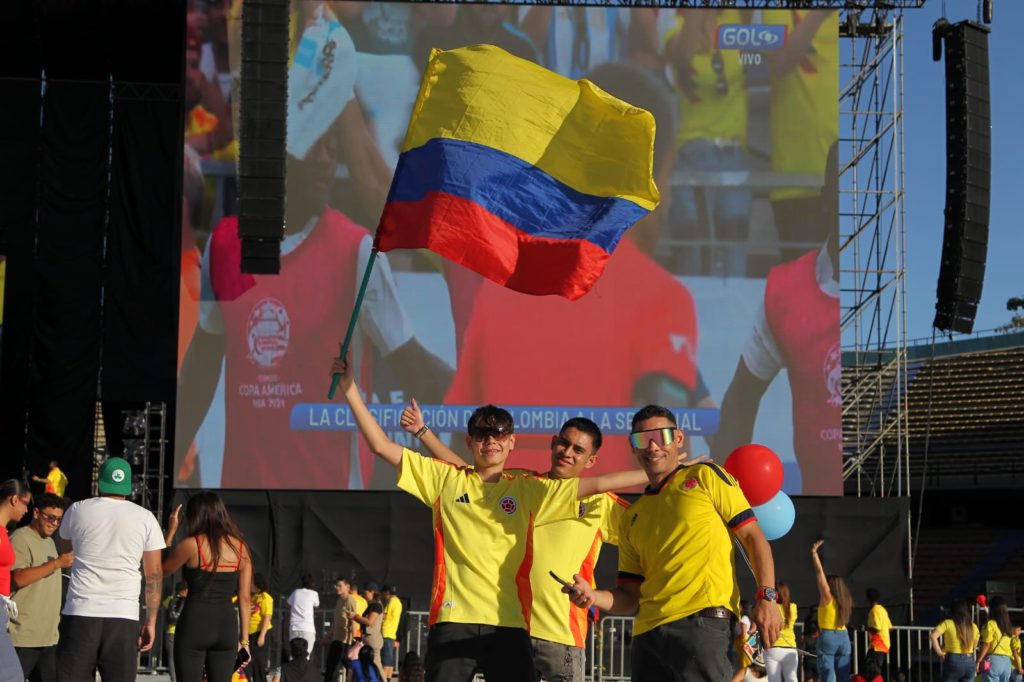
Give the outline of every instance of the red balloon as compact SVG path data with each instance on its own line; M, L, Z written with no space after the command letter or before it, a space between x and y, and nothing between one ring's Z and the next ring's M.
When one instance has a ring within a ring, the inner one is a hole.
M740 487L752 507L767 503L781 490L784 474L782 463L776 454L767 447L757 444L748 444L736 448L727 458L723 467L737 479Z

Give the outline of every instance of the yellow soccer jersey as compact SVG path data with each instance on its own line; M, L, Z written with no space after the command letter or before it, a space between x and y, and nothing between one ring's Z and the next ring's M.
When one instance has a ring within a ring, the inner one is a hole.
M972 641L965 643L961 643L956 628L954 621L950 619L946 619L939 624L936 628L942 638L942 648L945 653L950 654L973 654L978 644L980 637L978 626L974 623L971 623L972 635Z
M1003 633L1000 629L997 623L993 620L989 620L986 624L981 639L982 642L989 644L989 649L988 654L995 655L1001 655L1011 657L1016 661L1020 654L1020 640L1011 633Z
M505 472L495 483L484 483L472 467L458 467L405 449L399 471L398 486L432 507L435 556L429 623L454 622L527 628L532 605L530 572L534 557L534 528L548 523L578 518L578 479L550 480L534 474Z
M817 609L818 623L821 630L846 630L846 623L839 623L839 609L837 601L834 597L827 605L823 606L819 605Z
M639 635L658 626L690 615L704 608L723 606L739 615L739 588L735 577L734 548L730 532L756 520L750 506L733 477L715 463L702 463L686 467L682 466L666 478L657 489L648 488L625 514L619 536L619 583L640 583L640 601L633 634Z
M353 592L351 595L356 605L356 613L362 616L368 607L368 601L359 594ZM362 637L362 626L355 621L352 621L352 629L354 637Z
M594 569L603 543L618 544L618 534L622 518L630 504L612 493L591 496L579 501L578 517L537 527L534 534L534 562L531 570L532 606L529 623L530 633L533 637L583 648L587 632L587 611L573 605L561 590L561 586L550 577L549 570L570 583L574 573L594 584Z
M867 622L867 627L878 631L877 634L873 633L870 636L869 647L873 650L888 653L890 648L890 632L892 624L886 609L880 604L875 604L869 611Z
M739 52L734 50L715 50L710 48L694 55L686 73L673 72L679 94L680 116L676 142L678 148L693 140L716 139L732 140L742 145L746 143L748 109L745 70L739 59ZM743 23L739 10L720 10L717 19L718 25ZM684 17L680 14L675 25L664 38L666 43L684 28Z
M806 52L795 67L780 78L773 80L771 87L771 114L772 168L778 172L817 175L823 175L829 146L838 139L839 125L838 105L839 73L838 12L828 11L829 15L817 30ZM788 40L811 12L825 10L771 10L764 13L764 24L786 25ZM783 188L772 191L772 200L818 196L819 188Z
M46 478L47 482L45 492L54 494L62 498L68 484L68 480L65 474L57 467L53 467L49 472Z
M397 636L398 627L403 609L402 601L396 596L392 596L389 602L385 607L381 628L382 637L396 640Z
M794 628L797 621L798 610L797 606L794 602L790 602L790 619L787 626L786 621L785 612L782 604L776 604L782 616L782 625L778 637L773 646L783 648L797 648L797 643Z

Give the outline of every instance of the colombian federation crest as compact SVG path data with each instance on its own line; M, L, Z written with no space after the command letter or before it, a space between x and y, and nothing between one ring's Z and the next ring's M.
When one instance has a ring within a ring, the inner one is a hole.
M286 354L290 339L290 321L286 308L279 300L267 297L261 300L254 305L250 312L247 323L247 332L248 356L253 363L264 369L272 369L278 366L282 357Z
M499 508L507 514L511 515L517 510L518 506L517 502L512 496L504 496L499 502Z

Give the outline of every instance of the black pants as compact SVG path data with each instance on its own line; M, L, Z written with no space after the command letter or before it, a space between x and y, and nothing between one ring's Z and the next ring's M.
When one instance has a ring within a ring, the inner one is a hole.
M709 618L693 615L660 626L633 638L632 647L632 682L730 682L734 673L729 660L729 650L732 643L733 619Z
M57 673L61 682L94 682L97 668L104 682L135 682L138 664L138 640L141 624L137 621L120 618L107 618L64 615L61 620L57 659Z
M425 663L426 671L426 682L469 682L478 671L483 673L487 682L521 682L535 680L535 674L531 642L524 629L484 625L455 623L442 623L431 626L428 638L428 649Z
M202 682L204 669L208 682L231 682L238 650L239 628L237 613L230 602L206 602L189 597L176 625L174 654L176 672L179 682Z
M263 647L258 645L258 632L249 634L250 650L252 657L245 669L246 677L250 682L268 682L267 671L269 666L270 638L270 632L266 636Z
M15 650L21 663L25 678L29 678L34 671L38 673L40 682L56 682L57 674L56 664L57 660L57 644L45 647L16 647Z
M327 649L325 659L324 678L324 682L334 682L337 678L338 667L342 664L350 645L339 641L331 641Z
M879 671L882 676L883 680L889 679L887 667L887 653L870 649L866 654L866 660L874 660L878 666Z

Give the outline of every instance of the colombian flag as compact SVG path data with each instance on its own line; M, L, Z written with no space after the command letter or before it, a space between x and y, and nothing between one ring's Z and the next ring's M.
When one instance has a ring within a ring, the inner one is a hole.
M656 207L660 197L652 176L655 121L650 113L617 99L586 80L572 81L488 44L447 51L433 50L426 68L374 243L381 252L397 248L426 248L463 265L504 286L534 295L559 294L573 301L584 295L598 278L625 230Z

